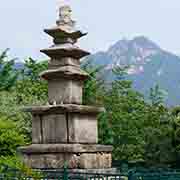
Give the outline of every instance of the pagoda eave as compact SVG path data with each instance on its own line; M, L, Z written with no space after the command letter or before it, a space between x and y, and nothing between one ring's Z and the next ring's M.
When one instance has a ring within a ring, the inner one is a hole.
M87 79L89 75L85 72L75 67L71 66L66 66L56 69L51 69L43 72L39 75L44 79L48 80L55 79L60 79L64 78L69 79L74 79L83 80Z
M32 145L25 147L18 148L22 150L20 151L26 154L39 153L50 153L48 152L55 153L84 153L88 152L89 153L106 152L112 152L113 148L113 147L109 145L110 146L105 145L93 144L88 145L82 144L32 144Z
M100 113L105 111L106 110L102 107L88 106L81 105L69 104L62 104L58 105L51 105L41 106L37 106L27 107L23 109L26 112L31 112L33 114L50 114L55 113L60 114L67 113L71 113L88 114L92 114L96 115Z
M80 31L76 31L70 32L60 29L62 28L56 27L55 28L47 29L44 30L44 32L45 32L49 35L54 38L65 38L78 39L86 35L87 35L87 33L83 33Z
M86 51L82 50L78 48L60 48L56 46L54 47L53 47L41 50L41 52L52 58L55 57L53 58L61 57L59 58L69 57L77 59L80 59L86 56L90 55L90 53Z

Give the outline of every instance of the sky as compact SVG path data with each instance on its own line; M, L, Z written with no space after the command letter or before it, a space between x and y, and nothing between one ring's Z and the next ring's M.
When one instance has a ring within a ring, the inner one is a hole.
M73 12L73 17L77 22L77 27L83 31L89 34L77 43L84 49L94 53L100 51L105 51L117 41L124 38L131 39L137 36L145 36L158 44L162 48L178 55L180 55L180 25L179 21L180 13L180 0L67 0L67 3L71 5ZM0 11L0 21L1 25L0 32L0 51L10 47L10 56L18 58L21 60L31 57L35 59L43 59L47 57L43 55L39 52L39 50L48 47L52 45L52 40L48 35L43 32L43 29L53 27L57 18L58 10L58 6L62 0L1 0Z

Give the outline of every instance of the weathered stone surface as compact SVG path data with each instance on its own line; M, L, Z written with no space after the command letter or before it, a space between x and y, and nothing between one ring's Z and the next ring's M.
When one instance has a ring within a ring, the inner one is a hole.
M61 66L75 66L79 67L80 65L80 60L71 58L61 58L59 59L54 59L50 60L48 65L49 67L49 69L57 69Z
M49 154L63 153L96 153L101 152L108 153L112 152L113 148L114 147L106 145L92 144L91 145L85 144L32 144L32 145L24 147L20 147L19 150L21 152L24 154L44 154L51 153Z
M69 142L72 143L90 143L95 144L98 142L98 138L97 121L97 117L92 115L84 115L76 113L71 113L73 114L69 114L68 120L69 128Z
M56 114L54 115L48 115L42 116L42 131L41 129L42 135L42 142L40 143L66 143L67 141L67 123L65 115Z
M59 153L57 154L38 154L24 155L24 161L27 166L34 168L47 168L52 169L50 168L58 169L63 168L64 164L67 163L68 167L68 168L73 169L79 168L80 169L101 169L110 168L111 166L111 154L109 153L104 154L94 153L95 154L87 153L78 154L66 153ZM103 163L101 162L102 160L103 162Z
M40 155L34 155L36 156L30 155L28 155L24 154L23 159L24 164L28 167L35 168L39 167L40 168L45 168L46 165L45 164L44 157Z
M88 78L88 74L85 72L81 70L77 67L73 66L63 66L56 69L52 69L45 71L40 74L41 77L47 80L58 80L64 78L65 80L69 79L74 80L84 80Z
M111 166L112 158L110 153L105 153L107 154L102 153L98 153L90 154L92 153L86 154L85 153L80 156L80 167L82 167L86 169L104 168L110 168Z
M78 113L83 114L96 115L104 111L105 111L105 109L101 107L91 106L78 105L72 104L61 104L59 105L54 105L40 106L36 106L28 107L24 108L24 111L33 113L34 114L54 114L71 113Z
M44 31L48 34L56 39L68 39L68 38L72 39L73 43L75 41L76 43L77 39L78 39L86 35L87 35L87 33L83 33L80 31L65 31L63 30L59 27L54 27L50 29L45 29ZM61 41L62 43L64 42L62 41Z
M57 58L70 57L78 59L80 59L86 56L90 55L90 53L79 48L70 44L69 45L59 46L61 45L51 47L46 49L42 49L41 52L47 55L52 58Z
M35 144L42 143L73 143L96 144L98 141L97 119L97 118L95 114L84 114L76 113L70 112L72 113L56 114L50 114L38 115L34 114L33 121L33 131L32 135L33 143L37 143Z
M59 9L59 18L56 23L58 26L59 27L60 27L66 31L70 31L74 30L75 26L75 21L71 19L73 18L71 18L72 14L71 16L72 11L70 7L71 6L65 5L63 7L62 5Z
M112 159L111 154L112 150L112 146L98 145L97 144L93 145L73 144L33 144L31 145L26 147L22 147L18 149L22 152L24 156L24 163L30 167L37 168L53 168L57 169L63 167L65 162L68 163L68 167L70 168L89 169L98 169L109 168L111 167Z
M33 144L29 146L19 148L19 150L23 155L25 164L32 168L58 169L63 168L64 164L67 163L69 168L74 169L109 169L111 166L111 158L112 146L98 145L97 114L105 110L104 108L80 105L82 102L82 97L83 81L88 78L88 74L80 69L80 59L90 54L90 53L81 49L75 45L77 39L85 35L79 31L75 31L75 23L71 18L71 10L68 5L60 8L59 19L57 22L57 27L47 30L45 30L49 35L54 37L54 45L49 48L40 51L52 58L49 62L49 69L41 73L41 77L48 81L49 103L51 105L43 106L37 106L25 108L25 111L31 112L33 116L32 127L33 127L32 134L32 138Z
M62 155L50 154L34 154L32 155L24 155L24 156L23 160L25 164L29 167L36 169L38 168L39 169L56 168L59 167L59 168L63 168L64 161L64 157Z
M34 144L47 143L67 143L68 141L67 130L67 126L66 115L64 114L57 114L49 115L45 114L47 115L35 115L33 116L32 127L32 141Z
M42 133L41 135L42 121L41 116L37 115L34 115L32 121L32 143L37 144L41 143L42 141Z
M50 104L81 104L82 102L82 94L83 82L78 80L72 80L61 79L57 80L53 80L49 81L48 86L48 100Z

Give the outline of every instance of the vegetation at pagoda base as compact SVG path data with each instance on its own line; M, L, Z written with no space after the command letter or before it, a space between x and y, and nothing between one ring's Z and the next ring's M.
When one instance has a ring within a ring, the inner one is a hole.
M104 106L106 111L98 116L99 128L99 143L113 145L114 149L113 154L113 159L118 160L138 161L145 162L149 165L158 166L171 166L180 163L180 107L170 108L166 107L163 101L163 91L157 86L153 88L149 91L149 101L145 100L143 96L132 88L132 82L124 79L125 69L116 68L113 72L117 79L108 84L101 78L100 73L103 67L94 67L88 62L84 62L81 67L90 74L89 78L84 83L83 104ZM39 73L47 68L47 61L37 61L30 58L24 62L24 66L20 68L14 68L14 60L7 59L7 51L4 51L0 57L0 143L0 161L10 165L19 162L16 152L17 147L26 144L31 143L31 115L22 111L23 106L40 105L46 104L47 100L47 83L39 78Z

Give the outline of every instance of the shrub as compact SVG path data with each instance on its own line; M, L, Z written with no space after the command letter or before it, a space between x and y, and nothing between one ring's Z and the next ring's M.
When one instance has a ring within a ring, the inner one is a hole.
M1 116L0 119L0 156L13 156L16 152L17 147L25 144L26 141L24 135L20 133L18 129L17 128L15 123L9 120L5 117Z

